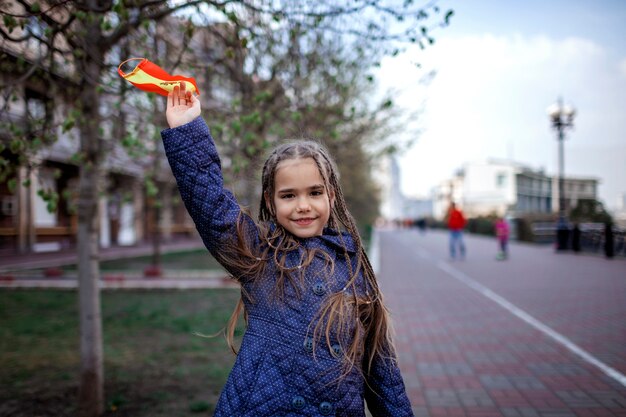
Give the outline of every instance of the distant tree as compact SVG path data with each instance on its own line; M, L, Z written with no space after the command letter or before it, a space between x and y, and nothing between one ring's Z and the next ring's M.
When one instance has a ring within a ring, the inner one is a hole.
M577 206L570 211L569 217L572 222L588 222L609 223L613 222L612 216L607 212L602 202L592 199L582 199L578 201Z

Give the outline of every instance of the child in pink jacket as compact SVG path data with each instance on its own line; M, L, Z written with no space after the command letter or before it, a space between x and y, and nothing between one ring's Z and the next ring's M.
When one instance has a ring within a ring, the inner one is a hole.
M508 258L508 242L510 233L510 229L508 223L503 217L499 217L496 221L495 226L495 230L499 245L500 252L497 256L497 260L503 260Z

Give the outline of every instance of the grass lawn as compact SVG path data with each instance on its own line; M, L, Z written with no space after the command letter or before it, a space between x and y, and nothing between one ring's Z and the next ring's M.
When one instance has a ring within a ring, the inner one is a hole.
M223 337L206 338L193 333L216 334L226 323L239 296L237 289L183 291L138 291L102 292L106 410L105 416L158 417L212 415L216 401L234 361ZM8 290L0 293L0 416L75 416L80 365L77 292L42 290Z

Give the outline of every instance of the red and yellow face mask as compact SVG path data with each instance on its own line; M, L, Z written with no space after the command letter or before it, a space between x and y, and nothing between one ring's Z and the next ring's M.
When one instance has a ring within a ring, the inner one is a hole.
M119 64L118 69L119 75L141 90L148 92L153 92L165 96L177 85L181 82L185 82L186 86L186 90L196 94L199 94L195 79L178 75L171 75L155 64L144 58L131 58ZM142 61L129 73L125 73L121 70L123 65L134 60Z

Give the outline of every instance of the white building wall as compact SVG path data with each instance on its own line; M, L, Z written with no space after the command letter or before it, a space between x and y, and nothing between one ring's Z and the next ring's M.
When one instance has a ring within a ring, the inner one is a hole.
M467 164L464 169L465 175L463 185L463 196L464 210L468 216L483 216L495 213L499 215L504 215L508 207L515 203L515 193L516 185L515 180L516 166L509 164L496 163L488 162L482 162Z

